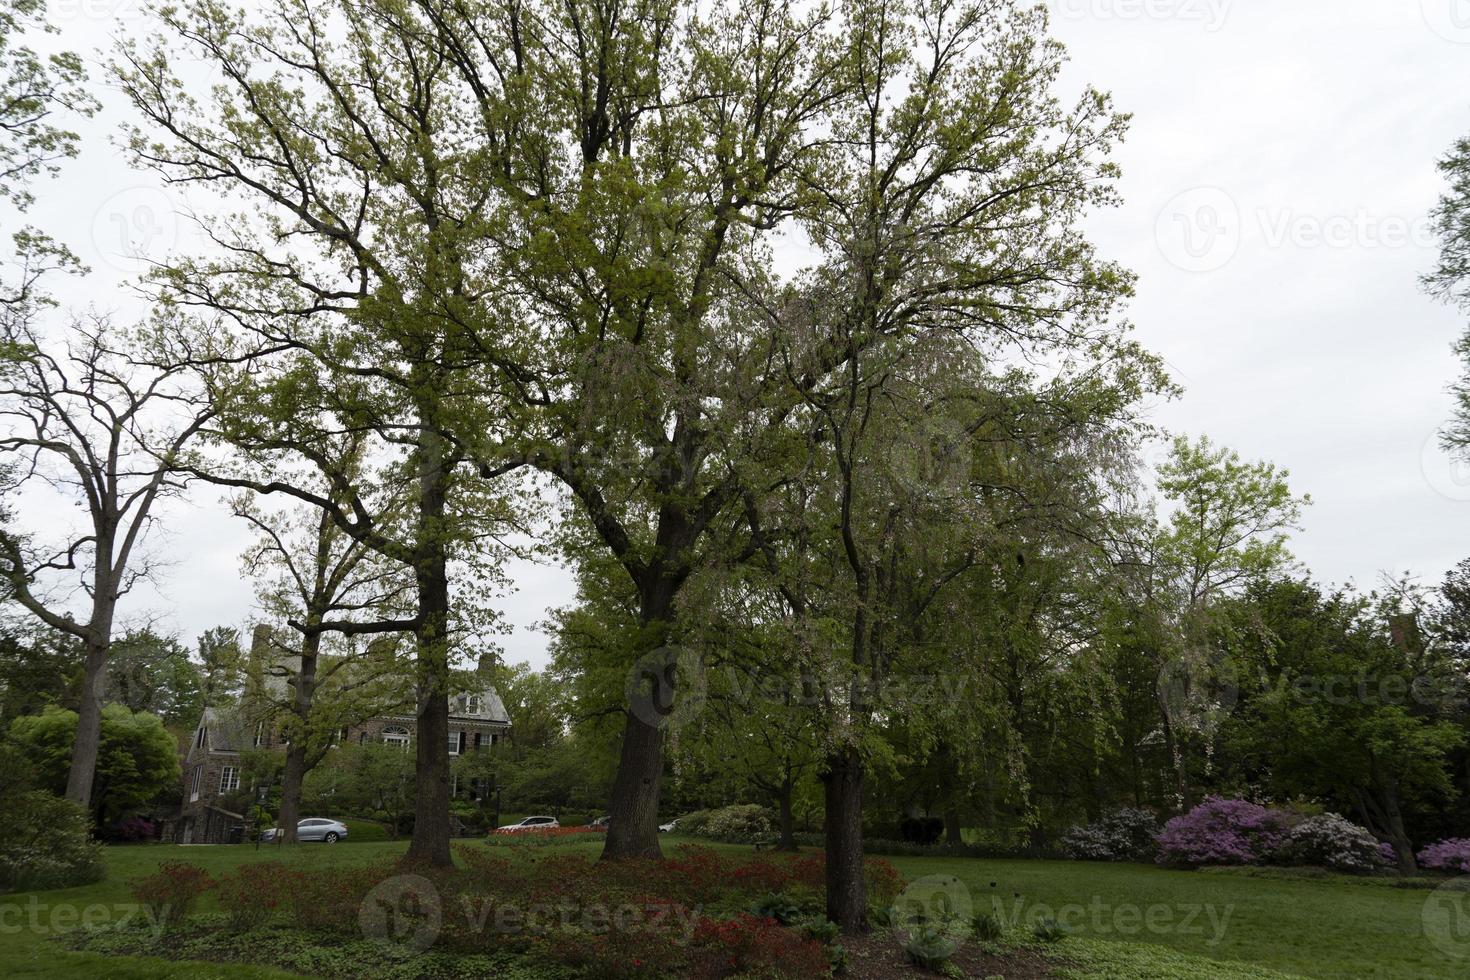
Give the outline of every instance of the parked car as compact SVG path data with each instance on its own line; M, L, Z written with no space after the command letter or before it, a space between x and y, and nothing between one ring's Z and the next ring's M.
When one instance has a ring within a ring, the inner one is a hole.
M605 815L596 818L589 822L588 826L593 828L606 829L610 824L610 815Z
M677 819L659 825L659 831L665 833L674 831L677 825Z
M336 843L348 837L348 831L345 825L339 821L326 818L306 818L299 821L297 827L297 838L299 842L318 841L326 843ZM279 833L279 828L271 828L262 832L261 840L267 842L274 841Z
M493 832L499 834L514 833L530 831L557 829L561 826L556 818L548 816L528 816L517 823L497 828Z

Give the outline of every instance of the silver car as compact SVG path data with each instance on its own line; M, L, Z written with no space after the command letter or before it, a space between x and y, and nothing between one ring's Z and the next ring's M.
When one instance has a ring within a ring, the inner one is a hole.
M347 838L348 831L345 825L339 821L323 818L307 818L299 821L297 827L297 838L299 842L320 841L327 843L336 843ZM262 841L275 841L279 832L278 827L264 830L261 837Z

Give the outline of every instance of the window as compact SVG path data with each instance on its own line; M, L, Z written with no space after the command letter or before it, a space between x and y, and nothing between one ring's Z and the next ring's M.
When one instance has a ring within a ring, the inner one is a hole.
M467 695L465 702L465 709L467 714L476 715L481 713L482 707L482 697L479 695Z
M194 768L191 789L191 802L199 800L204 767L201 765Z
M265 737L264 720L258 722L253 742L254 747L259 747L263 745L265 741Z
M458 755L462 753L464 748L464 737L465 733L461 731L450 731L448 737L448 750L450 755Z
M383 729L382 737L383 743L406 749L410 743L410 735L406 728L399 726L388 726Z
M236 767L230 766L226 766L221 770L220 785L220 794L232 792L238 789L240 784L239 771Z
M201 725L196 734L195 748L202 747L205 745L207 738L207 726Z

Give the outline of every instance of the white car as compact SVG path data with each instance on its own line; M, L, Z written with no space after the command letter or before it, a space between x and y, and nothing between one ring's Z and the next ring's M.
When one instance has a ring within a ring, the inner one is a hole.
M320 841L327 843L336 843L347 838L348 831L345 825L338 821L324 818L307 818L299 821L297 827L297 838L299 842ZM274 841L279 833L279 828L271 828L262 832L261 840L267 842Z
M659 831L665 833L674 831L677 824L677 819L659 825Z
M498 834L515 833L527 831L542 831L560 828L559 822L555 817L545 816L528 816L517 823L498 828L493 832Z

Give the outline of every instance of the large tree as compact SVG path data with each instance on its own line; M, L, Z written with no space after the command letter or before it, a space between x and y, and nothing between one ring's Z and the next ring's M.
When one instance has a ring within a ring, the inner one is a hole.
M138 362L104 319L74 325L62 345L48 343L25 317L0 324L0 468L7 495L26 485L41 485L80 509L83 522L42 535L27 534L10 525L0 526L0 573L17 603L47 626L75 638L83 646L84 672L66 796L85 806L89 801L96 762L107 665L120 601L154 568L143 549L143 536L155 520L155 504L182 488L173 464L213 411L182 382L179 369Z

